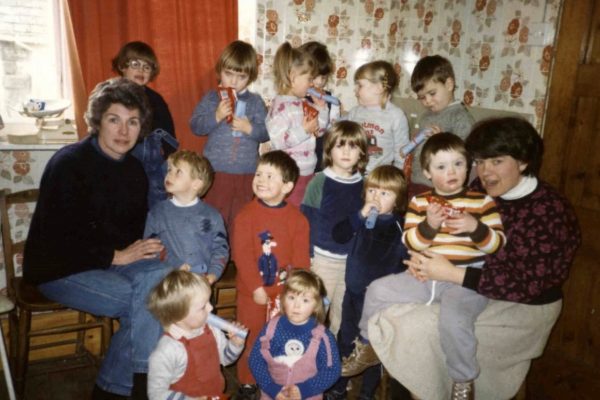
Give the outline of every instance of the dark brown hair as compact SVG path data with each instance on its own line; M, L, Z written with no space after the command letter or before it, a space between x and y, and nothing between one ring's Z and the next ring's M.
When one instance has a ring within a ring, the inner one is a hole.
M121 48L116 56L112 60L112 67L113 71L122 76L124 76L122 70L128 67L129 61L133 60L140 59L148 63L153 68L150 77L150 81L154 80L158 75L160 71L160 66L156 55L152 47L145 43L140 41L134 41L126 44Z

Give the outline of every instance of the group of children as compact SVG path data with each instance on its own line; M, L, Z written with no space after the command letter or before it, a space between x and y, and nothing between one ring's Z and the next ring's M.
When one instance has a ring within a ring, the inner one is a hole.
M308 92L313 85L322 91L333 68L325 46L314 41L295 49L285 42L275 54L273 70L278 91L268 112L260 96L247 90L257 76L256 52L249 44L236 40L225 49L216 66L220 89L206 94L194 111L190 124L194 134L209 136L203 156L182 149L169 156L165 187L171 198L156 205L149 213L145 235L159 237L167 250L160 256L176 267L153 291L147 304L166 331L151 357L147 391L151 399L221 396L225 386L218 366L238 361L239 398L307 399L312 398L344 399L349 377L365 371L360 398L373 398L382 370L368 340L367 324L369 316L394 303L439 301L446 305L442 321L449 372L460 368L461 374L449 373L458 384L473 382L478 373L472 324L485 305L485 298L447 283L424 282L404 271L408 250L441 252L458 265L481 266L483 255L497 250L503 242L502 226L491 197L465 190L470 162L462 141L473 121L465 107L454 99L454 75L449 61L439 56L426 57L417 64L410 84L427 110L421 122L432 134L425 144L416 148L422 168L414 168L410 182L427 184L424 193L411 199L407 209L409 184L402 171L406 155L400 149L410 141L406 116L389 100L399 81L393 67L383 60L365 64L355 73L356 93L359 105L339 120L339 108ZM210 303L210 284L219 279L229 259L229 243L237 271L237 326L248 330L245 350L242 338L207 326ZM406 282L372 299L364 297L372 281L399 273ZM231 87L237 100L245 104L244 114L238 112L236 104L218 92ZM259 156L259 144L269 139L271 150ZM470 307L464 311L460 299L469 296ZM317 147L322 147L322 163L318 163Z

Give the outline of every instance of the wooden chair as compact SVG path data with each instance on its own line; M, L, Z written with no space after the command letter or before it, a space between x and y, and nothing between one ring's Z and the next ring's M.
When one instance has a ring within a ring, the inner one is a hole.
M7 190L0 191L0 205L2 238L5 262L5 270L8 296L16 305L15 310L9 315L10 355L13 365L13 371L16 389L18 397L23 399L30 350L75 344L75 352L66 358L90 356L84 345L85 332L89 329L101 328L100 356L103 356L112 335L112 320L107 317L88 316L83 312L78 312L78 319L76 323L68 321L59 326L32 328L32 315L39 312L59 314L73 311L62 305L46 298L37 290L36 286L26 283L21 277L15 277L14 255L23 253L25 240L14 241L9 218L9 208L14 205L36 202L39 195L39 190L33 189L9 194ZM30 340L35 337L55 335L59 335L76 332L75 338L70 339L54 340L50 337L47 342L31 345ZM90 360L97 363L97 358L92 356Z

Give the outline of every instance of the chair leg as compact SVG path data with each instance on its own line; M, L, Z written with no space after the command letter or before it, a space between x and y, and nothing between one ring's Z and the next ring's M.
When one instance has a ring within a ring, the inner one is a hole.
M29 334L31 326L31 312L21 308L19 317L18 340L15 375L15 384L18 398L24 398L25 381L28 363L29 343Z
M84 330L77 331L76 350L75 348L76 354L81 355L85 353L86 352L85 345L85 335L86 331ZM78 322L81 324L85 323L86 318L86 314L83 312L79 311L78 314Z
M1 361L6 384L6 388L9 396L9 400L16 400L16 397L14 389L11 375L11 371L7 355L4 341L4 337L1 324L0 325L0 357Z
M113 332L113 323L112 318L108 317L101 317L103 324L101 330L101 345L100 352L102 357L104 357L108 349Z
M17 348L18 340L18 312L16 307L8 316L9 326L9 354L8 354L10 362L11 371L13 371L13 376L16 369Z

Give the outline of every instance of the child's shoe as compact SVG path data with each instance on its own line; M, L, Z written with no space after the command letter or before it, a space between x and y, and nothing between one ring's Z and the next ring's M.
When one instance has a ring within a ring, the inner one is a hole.
M463 383L454 382L452 388L451 400L474 400L474 381L469 381L467 382L461 382Z
M343 359L341 377L351 377L360 374L369 367L376 365L380 363L379 359L370 343L364 343L359 340L356 340L354 349L348 357Z
M235 400L258 400L260 397L260 392L256 384L244 384L240 385L236 394L234 397Z

